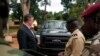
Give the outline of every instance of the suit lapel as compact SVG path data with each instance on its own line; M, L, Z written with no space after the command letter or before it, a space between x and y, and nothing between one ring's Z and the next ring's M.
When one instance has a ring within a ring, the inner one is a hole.
M27 26L23 24L23 29L29 36L34 37L34 36L31 31ZM34 32L33 31L33 33L34 33Z

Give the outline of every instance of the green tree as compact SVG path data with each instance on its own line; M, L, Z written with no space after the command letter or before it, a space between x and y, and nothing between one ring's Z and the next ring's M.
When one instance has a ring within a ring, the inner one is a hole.
M11 15L13 19L17 19L21 21L22 22L23 17L23 13L22 8L20 4L21 3L17 3L17 0L11 0L11 4L10 5L13 12ZM33 15L35 18L36 19L38 20L42 18L42 14L40 13L42 13L40 9L38 7L38 2L42 0L29 0L31 1L30 4L30 8L29 13ZM27 14L27 13L26 12L26 14Z
M44 14L43 19L46 20L47 16L47 5L51 6L49 5L51 5L51 0L42 0L41 2L41 6L44 6Z
M73 4L70 8L69 13L69 17L72 16L74 16L78 18L79 20L81 17L81 15L84 10L84 5L80 3L76 3L78 4Z
M11 0L11 2L10 6L13 12L11 15L11 18L12 16L13 20L17 20L18 18L19 21L23 21L21 20L23 16L23 14L21 8L20 3L17 3L17 0Z
M70 7L71 3L72 0L61 0L61 4L65 7L64 10L66 11L67 9L67 12Z
M28 14L29 14L31 2L31 0L20 0L21 8L22 8L23 16L27 15Z
M42 0L20 0L21 7L23 12L23 16L26 16L24 15L28 14L34 9L38 9L38 7L37 3ZM37 8L35 8L35 7L36 7ZM31 8L31 11L30 10ZM36 11L35 10L35 12L36 12Z
M80 18L80 16L82 12L84 9L84 4L83 6L84 2L83 0L76 0L76 3L72 3L72 0L68 0L66 1L62 0L62 4L66 10L65 11L66 14L67 12L68 16L67 18L71 16L76 16L74 17ZM68 2L68 3L67 4L67 2Z
M52 20L54 19L54 16L52 12L48 12L47 15L47 19Z
M42 13L38 6L39 6L38 3L40 0L31 0L30 10L30 14L32 14L33 15L35 19L40 20L41 20L42 16Z
M62 14L63 16L63 11L61 11L57 13L55 11L54 16L55 20L63 20Z
M63 13L62 16L63 20L67 20L69 16L68 13Z

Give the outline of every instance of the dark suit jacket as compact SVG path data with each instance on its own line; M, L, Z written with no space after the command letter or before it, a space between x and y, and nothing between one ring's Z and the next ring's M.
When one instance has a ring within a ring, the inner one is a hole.
M19 45L19 48L22 49L27 49L36 50L37 49L37 45L35 35L34 36L30 30L26 25L22 24L19 29L17 33L17 37Z

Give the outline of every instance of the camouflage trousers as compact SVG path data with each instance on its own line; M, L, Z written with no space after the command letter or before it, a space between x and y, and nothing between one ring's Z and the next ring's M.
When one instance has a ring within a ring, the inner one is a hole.
M96 44L98 45L94 45L88 48L85 48L83 51L81 56L100 56L100 44Z

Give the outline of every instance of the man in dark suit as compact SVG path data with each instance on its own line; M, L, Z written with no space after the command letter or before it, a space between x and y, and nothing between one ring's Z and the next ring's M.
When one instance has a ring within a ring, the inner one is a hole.
M21 50L28 49L32 50L36 50L37 48L36 38L34 32L33 32L31 27L34 20L34 17L31 15L28 15L24 16L24 22L20 27L17 33L17 37L19 45L19 47Z

